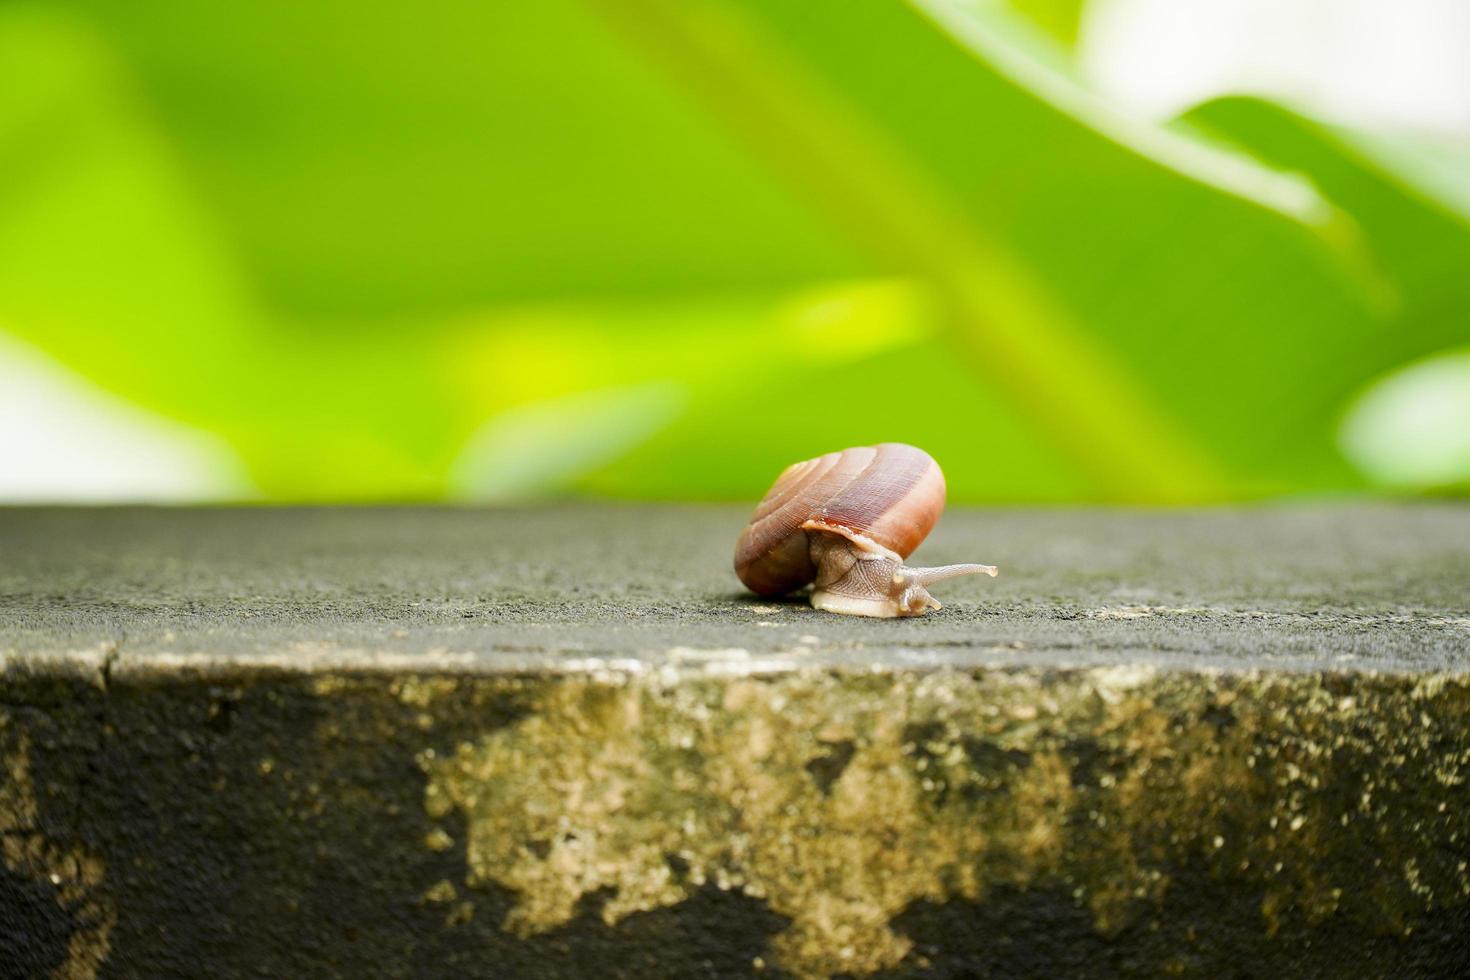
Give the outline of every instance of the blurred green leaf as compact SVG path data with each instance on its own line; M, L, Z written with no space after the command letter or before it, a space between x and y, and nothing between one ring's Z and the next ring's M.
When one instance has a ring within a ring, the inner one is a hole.
M1403 188L1435 205L1450 209L1463 220L1470 221L1470 137L1454 137L1412 132L1376 133L1336 127L1332 132L1342 142L1370 161L1370 166L1396 178Z
M1006 0L1009 7L1035 24L1038 28L1060 44L1069 47L1076 43L1080 29L1085 0Z
M501 303L770 288L871 272L872 267L681 91L628 49L599 16L576 0L489 4L434 0L405 5L260 0L246 4L181 4L168 0L74 0L116 47L265 301L289 313L364 318L459 310Z
M686 397L680 387L668 382L653 382L637 386L579 392L520 406L499 413L470 439L451 473L451 492L458 499L487 502L534 499L560 490L582 476L618 458L663 427L678 414Z
M945 464L954 499L1198 499L1360 485L1333 437L1344 404L1373 377L1465 339L1467 226L1452 171L1348 137L1255 100L1220 100L1165 128L1121 117L1077 82L1058 43L997 4L641 0L484 7L444 0L394 11L344 3L217 6L58 0L0 7L0 324L139 404L225 435L268 497L345 499L581 492L634 496L754 496L791 460L853 443L899 438L926 446Z
M1045 46L997 8L936 1L922 5L956 33L949 40L911 13L891 5L758 4L766 22L820 76L827 91L838 92L927 175L943 199L1006 258L1045 284L1048 300L1086 328L1087 340L1103 339L1140 388L1144 403L1162 407L1228 470L1235 493L1352 485L1357 479L1332 448L1332 430L1343 399L1373 372L1405 357L1408 346L1434 347L1440 337L1395 337L1400 310L1390 305L1404 285L1353 212L1357 199L1338 201L1309 184L1310 196L1293 206L1286 172L1260 162L1232 170L1220 144L1202 140L1193 126L1154 133L1097 115L1094 103L1060 96L1069 81L1027 53ZM963 335L982 344L1025 320L1000 309L963 320ZM1084 374L1052 338L1053 366L1067 385ZM973 272L977 287L1001 293L1013 267ZM1450 251L1464 246L1464 226L1442 226L1440 244ZM988 358L993 383L1004 385L1016 361ZM1081 425L1087 411L1074 403L1056 427ZM1150 453L1168 451L1154 434L1142 429L1137 436ZM1133 497L1158 496L1159 489L1134 482L1121 492ZM1127 392L1110 370L1106 389ZM1105 451L1119 455L1117 431Z

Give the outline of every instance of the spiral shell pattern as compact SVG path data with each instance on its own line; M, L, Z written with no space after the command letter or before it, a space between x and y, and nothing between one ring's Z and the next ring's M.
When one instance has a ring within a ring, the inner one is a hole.
M794 590L813 581L817 570L810 557L809 533L834 533L849 537L861 547L887 549L902 559L913 552L933 528L944 506L945 484L939 466L926 452L902 443L886 443L870 447L855 447L797 463L784 470L767 493L737 543L734 567L743 584L759 595L774 595Z

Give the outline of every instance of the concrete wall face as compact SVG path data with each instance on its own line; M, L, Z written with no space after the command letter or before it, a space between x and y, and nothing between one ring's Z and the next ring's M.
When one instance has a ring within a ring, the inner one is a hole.
M1203 511L963 511L945 514L920 562L994 561L1001 577L945 583L943 611L913 620L871 620L817 613L800 596L760 600L739 589L730 556L748 508L595 506L496 511L412 509L0 510L0 977L1116 977L1464 977L1470 966L1470 508L1450 505L1303 506Z
M1463 676L1161 671L1151 668L722 672L713 670L508 676L376 672L28 670L11 668L0 688L0 962L6 975L107 976L771 976L1462 975L1470 959L1470 684Z

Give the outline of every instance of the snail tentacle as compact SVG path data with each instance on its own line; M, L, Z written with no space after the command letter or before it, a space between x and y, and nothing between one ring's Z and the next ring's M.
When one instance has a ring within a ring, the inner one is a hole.
M971 563L964 563L942 566L904 569L906 573L918 584L926 586L933 583L956 577L975 574L983 574L993 577L999 575L996 566Z

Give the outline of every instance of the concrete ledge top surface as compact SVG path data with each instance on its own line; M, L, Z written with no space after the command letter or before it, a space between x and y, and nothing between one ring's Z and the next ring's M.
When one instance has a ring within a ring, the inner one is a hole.
M957 579L935 588L946 608L918 620L868 620L816 612L800 597L761 600L744 592L730 569L733 544L751 509L743 506L579 505L497 510L430 508L0 508L0 661L29 666L105 663L112 672L204 669L537 671L668 670L778 672L805 666L868 668L1149 666L1170 669L1450 672L1470 671L1470 505L1438 502L1421 504L1302 504L1203 510L951 509L913 559L927 565L974 559L999 565L1000 578Z

